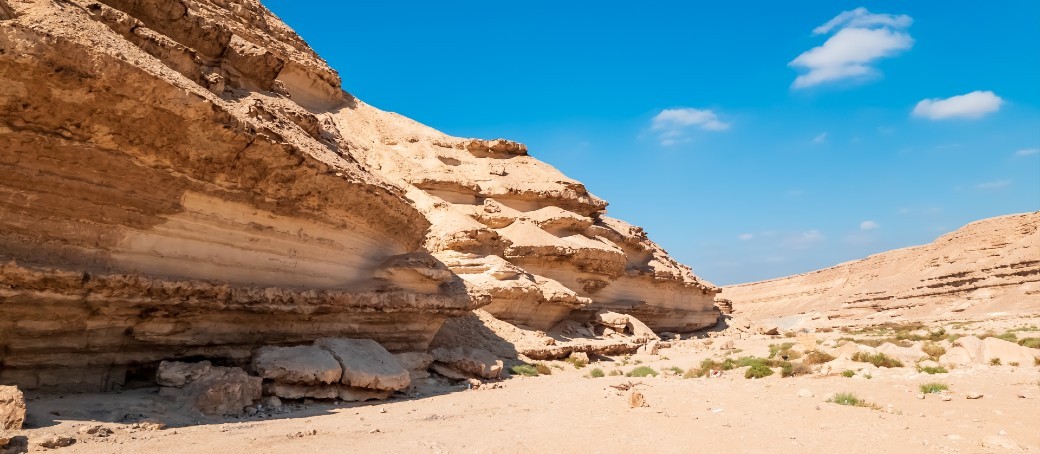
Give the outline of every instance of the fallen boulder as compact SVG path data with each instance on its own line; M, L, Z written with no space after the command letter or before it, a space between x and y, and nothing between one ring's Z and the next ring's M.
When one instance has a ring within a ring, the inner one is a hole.
M462 373L479 378L495 379L500 377L504 366L503 362L486 350L464 347L454 348L437 348L430 352L436 362Z
M175 387L179 388L189 383L210 372L212 366L209 361L204 361L196 363L190 363L170 361L162 361L159 366L156 377L156 381L160 386Z
M343 370L339 361L328 351L316 346L299 346L295 347L261 347L254 352L252 363L254 371L263 378L280 382L312 385L335 383L341 379Z
M340 364L342 368L342 384L357 388L365 388L377 390L394 391L406 388L410 385L410 377L408 371L400 365L396 358L378 343L369 339L342 339L324 338L315 341L315 345L330 352Z
M409 375L412 382L429 377L428 369L433 361L433 357L429 354L425 352L406 352L404 353L397 353L393 355L400 365L409 372Z
M166 362L160 365L160 371L165 371L164 382L176 383L180 377L184 377L185 382L181 387L167 386L160 389L160 395L171 399L186 407L190 407L205 415L220 415L241 414L244 408L254 404L261 396L262 378L248 375L242 368L232 367L215 367L200 363L195 363L198 369L185 366L184 364L170 364ZM192 373L174 376L171 371L192 371ZM197 372L202 368L204 372Z
M26 410L24 395L18 387L12 386L0 386L0 432L7 430L20 430L24 422Z

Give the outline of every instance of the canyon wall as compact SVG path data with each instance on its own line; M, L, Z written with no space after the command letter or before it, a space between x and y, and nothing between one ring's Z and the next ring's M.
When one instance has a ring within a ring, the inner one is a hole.
M971 223L926 245L890 251L825 269L773 280L725 287L721 296L732 301L734 313L744 317L760 319L818 311L833 320L885 322L891 319L937 319L975 315L1000 315L1039 312L1040 306L1040 212L995 217Z
M712 301L719 290L670 257L639 228L605 216L606 203L552 167L528 155L525 145L509 141L454 138L395 114L374 109L342 90L339 76L290 29L255 0L94 1L0 0L0 381L32 388L110 389L151 370L159 360L202 357L243 364L257 346L304 344L320 337L371 337L393 351L424 351L445 320L481 307L503 320L544 330L567 318L588 318L601 308L635 314L657 330L688 331L714 325L719 314Z

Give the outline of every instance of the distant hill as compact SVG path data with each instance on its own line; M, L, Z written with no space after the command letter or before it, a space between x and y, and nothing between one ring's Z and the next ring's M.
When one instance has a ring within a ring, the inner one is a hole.
M1040 313L1040 212L995 217L971 223L928 244L885 252L817 271L765 281L725 287L720 297L732 300L735 313L750 318L767 318L813 311L824 313L832 319L875 319L883 321L896 317L908 319L929 319L966 315L1017 313Z

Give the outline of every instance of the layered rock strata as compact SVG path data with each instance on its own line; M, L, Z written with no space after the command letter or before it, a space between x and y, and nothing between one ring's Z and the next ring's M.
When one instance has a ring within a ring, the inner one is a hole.
M602 309L635 314L655 330L682 331L713 325L719 316L711 301L718 290L672 259L639 228L605 216L606 203L552 167L531 157L524 145L509 141L454 138L362 103L341 89L339 76L292 31L255 0L97 1L0 0L0 269L0 383L18 383L28 388L113 389L130 379L152 376L160 360L206 357L245 366L257 346L306 344L323 337L369 338L396 352L424 352L445 319L482 307L510 322L545 330L568 318L589 319Z
M725 287L722 296L731 300L734 313L744 317L761 319L798 313L817 314L839 324L845 321L882 321L895 317L903 319L929 319L959 316L990 314L1036 313L1040 303L1040 212L995 217L971 223L926 245L891 251L809 273L761 282Z

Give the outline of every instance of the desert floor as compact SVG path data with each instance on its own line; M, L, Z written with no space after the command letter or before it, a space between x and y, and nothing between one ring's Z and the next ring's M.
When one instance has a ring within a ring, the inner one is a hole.
M548 362L552 375L510 378L474 389L441 381L418 390L418 395L365 404L287 403L285 413L201 422L165 409L152 387L119 393L29 397L29 428L19 450L41 451L37 440L65 436L75 443L58 451L70 453L295 452L489 452L518 451L553 452L964 452L1040 452L1040 367L1033 365L978 365L956 368L945 374L927 375L911 367L880 369L850 377L816 374L782 378L779 373L760 379L744 379L744 369L732 369L715 378L685 378L668 370L655 377L635 378L608 375L646 365L660 372L675 366L686 371L708 357L769 356L769 345L793 340L778 336L723 336L679 341L655 355L608 358L579 369L566 362ZM1040 325L1040 316L944 326L951 331L976 334ZM856 407L827 402L829 396L848 391L877 406ZM936 394L921 395L920 384L937 381L949 385L949 401ZM630 408L631 392L611 387L631 383L645 398L647 407ZM847 334L837 331L813 334L817 343L828 345ZM594 367L609 374L600 378L586 377ZM132 423L141 420L164 423L163 430L149 423ZM968 393L982 393L982 399L967 399ZM732 339L732 349L719 348ZM1037 331L1019 334L1040 336Z

